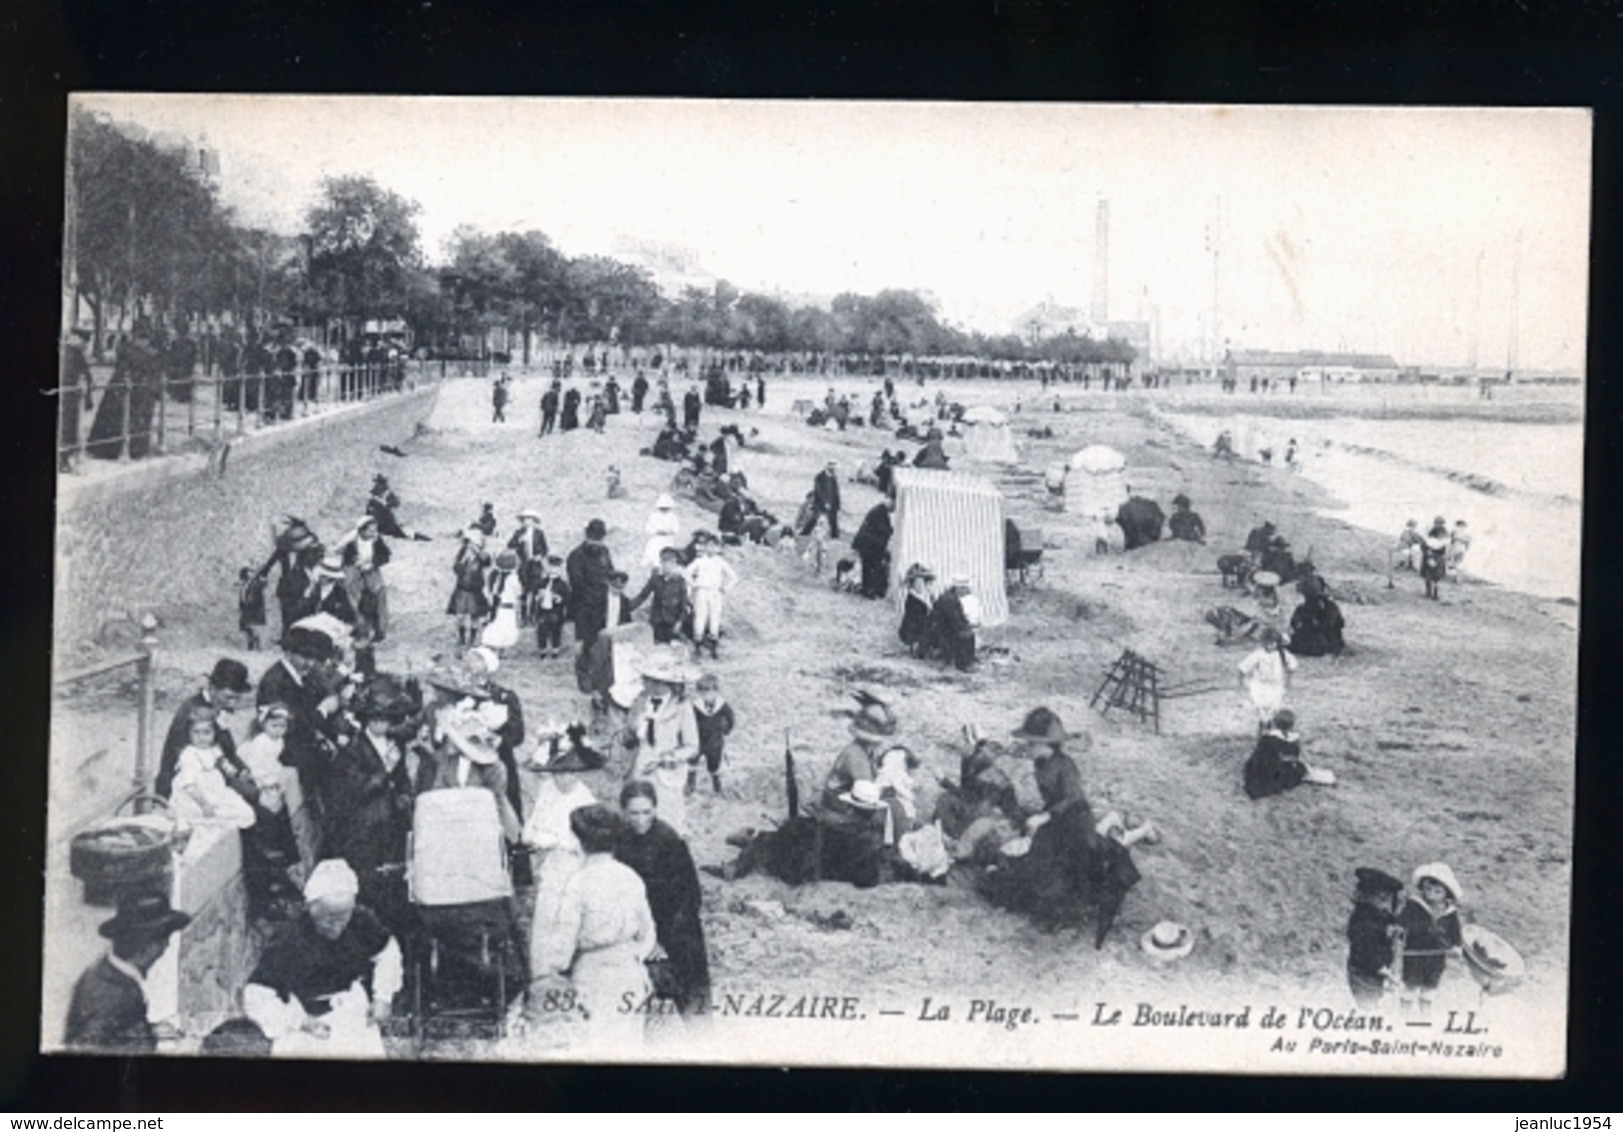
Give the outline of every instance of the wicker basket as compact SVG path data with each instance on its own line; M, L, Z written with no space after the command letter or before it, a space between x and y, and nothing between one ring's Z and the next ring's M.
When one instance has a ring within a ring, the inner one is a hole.
M114 816L75 834L70 844L70 874L84 882L85 903L97 906L111 906L130 893L149 892L170 896L174 872L173 858L183 849L188 833L180 829L168 812L168 801L156 795L138 794L123 802ZM156 803L165 813L123 816L124 810L136 802Z

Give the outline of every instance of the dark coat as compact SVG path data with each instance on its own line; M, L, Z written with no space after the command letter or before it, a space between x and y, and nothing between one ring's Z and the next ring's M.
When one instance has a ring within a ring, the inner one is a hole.
M485 691L492 702L507 708L507 719L496 732L498 757L505 774L504 791L515 815L522 817L523 806L516 752L524 741L526 730L521 702L516 693L503 685L487 682Z
M1432 989L1437 987L1446 966L1447 957L1439 952L1462 945L1462 931L1457 911L1436 918L1420 900L1410 898L1398 914L1398 922L1406 932L1402 979L1405 988Z
M643 879L659 942L669 957L679 985L679 1001L689 1001L707 995L710 982L707 953L701 919L701 892L695 866L687 843L669 825L656 819L647 835L626 834L616 848L616 858Z
M583 622L599 632L603 628L610 575L614 569L611 552L604 543L587 540L575 548L566 559L566 571L571 593L572 607L571 614L579 632Z
M569 615L571 591L568 581L561 576L555 575L539 581L536 591L536 600L535 611L537 618L549 621L566 619ZM550 610L543 610L540 605L541 596L550 590L553 596L553 604Z
M373 540L372 557L372 565L377 568L387 565L391 559L392 553L385 540L381 537ZM356 565L359 556L355 538L344 543L342 554L342 563L347 567ZM382 526L380 521L379 528L381 534Z
M841 509L840 489L837 474L825 468L814 477L813 496L814 506L820 511L831 514L838 514Z
M210 704L204 693L200 692L190 697L181 704L174 715L163 744L153 788L154 792L165 798L169 798L179 754L189 743L189 715L193 708ZM235 753L235 740L229 731L222 726L217 728L217 742L223 754L221 770L227 770L227 764L234 768L245 769Z
M447 606L446 614L482 617L489 613L490 608L487 590L486 570L490 562L489 556L481 551L474 550L471 544L464 544L453 563L453 571L456 579L452 594Z
M1363 902L1355 903L1347 928L1349 948L1347 967L1349 975L1368 980L1380 980L1382 970L1390 968L1394 958L1394 945L1388 930L1398 922L1393 915L1384 910Z
M886 553L893 530L889 508L881 502L870 509L851 541L851 549L864 559L880 557Z
M937 635L944 640L973 633L973 629L963 608L962 601L955 589L949 587L936 600L932 610L932 617Z
M1160 540L1165 519L1164 513L1158 504L1146 498L1134 496L1121 505L1117 513L1117 522L1123 532L1125 540L1125 549L1132 550Z
M1292 616L1290 650L1300 656L1315 657L1340 654L1344 648L1343 631L1345 622L1337 603L1328 597L1320 595L1310 598L1297 607Z
M659 570L651 575L643 588L628 604L633 611L646 600L651 600L649 608L649 620L651 624L674 625L681 622L688 609L687 579L681 574L669 575Z
M151 1054L157 1049L156 1038L148 1021L146 1001L140 987L127 975L114 967L108 957L104 956L80 976L74 987L68 1011L64 1041L68 1047L128 1055Z
M923 643L928 635L931 618L932 607L928 600L910 592L906 598L903 617L899 627L898 634L903 643L910 646Z
M412 813L413 784L408 777L405 758L401 758L392 771L386 771L370 737L363 732L337 750L328 778L323 826L325 855L341 857L351 865L361 882L363 899L378 882L378 870L381 866L404 864Z
M1125 846L1097 833L1093 812L1081 788L1079 772L1070 757L1062 753L1039 759L1035 765L1037 784L1050 819L1033 834L1028 852L990 874L983 883L983 892L996 904L1025 912L1042 925L1056 927L1076 922L1089 907L1097 910L1096 943L1101 943L1127 893L1141 878Z
M1244 769L1244 787L1247 794L1253 800L1284 792L1299 785L1306 777L1306 767L1300 759L1300 745L1298 739L1285 737L1276 732L1271 731L1261 736Z
M522 566L545 557L550 549L544 531L538 526L532 528L522 525L512 534L506 546L515 552Z
M1190 509L1176 509L1168 521L1171 539L1195 542L1203 542L1205 537L1205 526L1201 517Z
M564 395L562 403L562 409L559 426L564 431L575 429L579 423L578 415L581 398L580 391L573 389L568 389Z
M724 750L726 737L735 727L735 715L731 706L723 700L714 712L705 712L695 700L694 712L698 733L698 742L700 751L712 766L718 765Z
M348 925L335 941L319 935L308 913L302 914L289 930L268 946L248 982L274 990L285 1003L297 998L307 1013L317 1017L331 1010L327 998L350 987L357 979L369 979L374 959L386 948L391 936L375 914L364 905L357 905Z
M258 707L279 702L289 709L289 724L281 758L282 762L299 770L301 783L319 804L319 793L328 764L326 739L327 731L316 706L324 696L308 677L301 685L282 662L271 667L261 678L256 696Z

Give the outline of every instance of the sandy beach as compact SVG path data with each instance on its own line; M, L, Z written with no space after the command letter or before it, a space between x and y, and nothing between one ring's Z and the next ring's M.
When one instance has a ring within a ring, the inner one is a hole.
M848 691L864 686L892 698L905 742L924 759L920 778L956 777L965 723L1001 738L1039 703L1094 738L1078 762L1094 809L1155 820L1163 841L1134 850L1143 877L1102 950L1083 932L1044 933L960 887L812 885L796 889L757 875L735 883L704 876L705 923L716 991L834 987L910 1001L949 986L1014 996L1039 992L1075 1006L1104 991L1160 996L1196 991L1223 1002L1270 994L1345 1005L1345 928L1356 866L1376 866L1403 876L1423 861L1448 860L1466 888L1470 916L1514 943L1529 966L1518 1009L1557 1018L1566 987L1577 637L1569 607L1467 578L1430 603L1411 573L1388 589L1387 539L1336 517L1337 500L1302 476L1252 463L1217 461L1155 416L1148 395L1068 392L1058 414L1030 388L950 389L967 403L1023 404L1013 419L1022 465L974 467L1004 491L1007 514L1043 528L1045 578L1010 590L1011 619L982 642L1009 649L1009 660L967 676L907 657L896 637L896 607L837 592L789 547L728 550L742 582L729 599L720 662L706 661L738 715L720 798L703 785L688 807L691 844L700 865L728 861L727 835L783 818L785 739L798 759L803 796L815 791L844 738ZM402 500L401 517L435 541L400 544L389 570L394 627L379 667L417 672L456 642L446 604L455 532L492 501L505 538L520 507L538 507L552 545L567 552L593 516L606 520L614 558L637 576L644 518L676 467L636 454L656 433L653 415L611 417L607 432L536 437L541 376L518 373L507 424L490 424L488 383L470 378L446 383L424 434L403 443L408 458L377 457ZM1339 660L1304 660L1290 694L1309 761L1332 769L1340 784L1251 803L1240 788L1254 726L1234 674L1245 648L1215 644L1202 610L1228 600L1214 562L1265 517L1312 557L1343 602L1350 653ZM1184 491L1207 522L1208 545L1164 542L1124 555L1096 556L1078 515L1044 509L1043 467L1093 442L1125 452L1132 491L1167 503ZM770 380L767 412L705 409L702 435L735 422L750 440L737 460L762 504L789 517L827 458L848 473L898 441L868 429L812 430L787 411L796 397L819 395L826 383ZM159 713L163 719L217 655L237 655L259 673L272 656L240 652L228 587L198 585L195 607L167 609ZM1161 735L1119 712L1103 718L1086 705L1107 667L1127 647L1162 665L1166 682L1219 689L1165 703ZM510 653L499 678L519 693L531 726L585 716L569 660L541 661L528 638ZM1182 963L1154 965L1139 950L1140 935L1165 918L1190 925L1198 943ZM323 535L347 530L364 501L367 483L333 483L329 507L307 518ZM112 695L58 702L60 736L119 707ZM847 482L842 533L880 499L876 489ZM1036 798L1027 763L1005 758L1022 796ZM683 500L684 532L714 518ZM627 495L605 499L605 474L619 469ZM619 785L602 774L588 784L605 801ZM1452 970L1455 993L1476 999L1476 986ZM482 1055L459 1045L430 1054Z

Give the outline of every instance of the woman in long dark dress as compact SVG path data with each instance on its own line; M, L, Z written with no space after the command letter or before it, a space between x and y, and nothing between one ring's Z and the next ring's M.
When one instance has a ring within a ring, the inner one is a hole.
M136 330L125 338L119 347L113 374L105 388L89 434L87 453L94 458L112 460L120 458L127 434L129 459L140 459L150 454L152 418L157 404L160 363L147 338L148 328L138 323Z
M1027 820L1031 843L1027 852L985 875L982 891L992 903L1025 913L1043 927L1054 928L1077 924L1091 908L1096 920L1096 946L1101 946L1127 893L1141 878L1125 844L1101 833L1082 787L1078 767L1063 748L1066 741L1075 737L1066 732L1056 713L1037 707L1013 735L1035 759L1035 776L1044 809Z
M629 829L616 848L615 857L638 874L644 883L656 926L658 943L668 957L674 984L669 993L683 1016L703 1009L708 999L710 983L708 961L700 915L701 895L697 873L688 845L674 829L656 817L657 801L652 783L639 780L626 783L619 799Z

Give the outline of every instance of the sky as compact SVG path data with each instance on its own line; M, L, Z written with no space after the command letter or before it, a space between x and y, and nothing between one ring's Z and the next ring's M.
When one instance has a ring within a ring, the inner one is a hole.
M220 154L222 197L243 222L295 233L323 178L362 173L419 204L424 252L437 259L455 227L543 230L567 255L612 254L629 238L690 249L702 271L748 289L821 296L899 287L929 292L947 322L997 334L1042 300L1088 310L1093 300L1098 202L1109 201L1108 312L1111 319L1155 319L1164 356L1203 357L1216 337L1236 348L1343 349L1390 353L1409 364L1506 366L1513 344L1519 368L1583 370L1590 208L1590 118L1584 111L641 100L86 95L76 101L119 120L203 140Z

